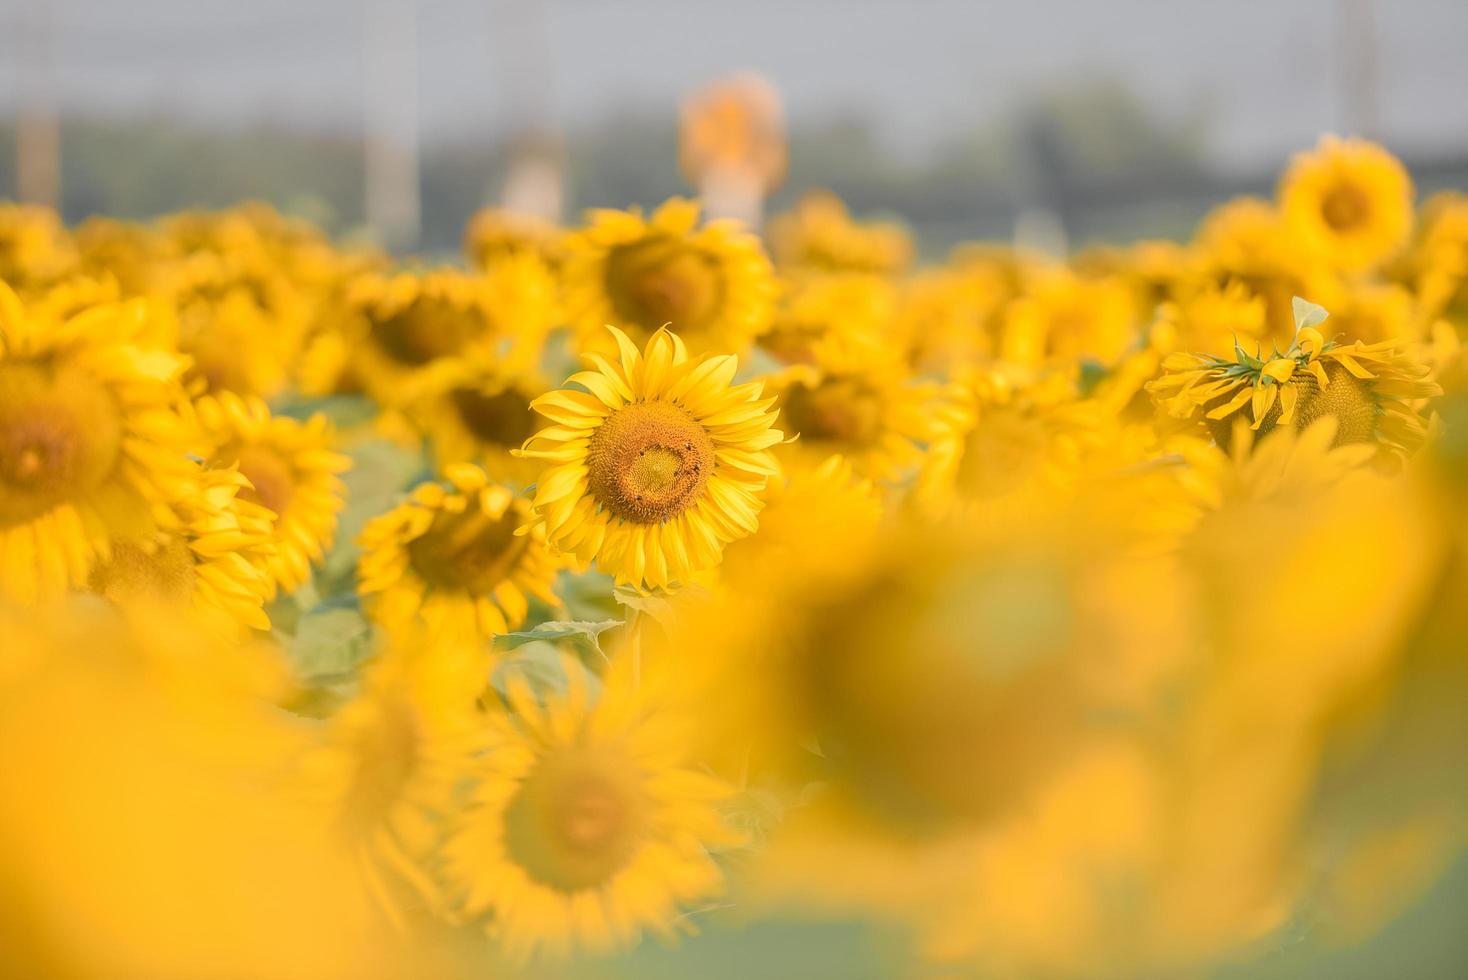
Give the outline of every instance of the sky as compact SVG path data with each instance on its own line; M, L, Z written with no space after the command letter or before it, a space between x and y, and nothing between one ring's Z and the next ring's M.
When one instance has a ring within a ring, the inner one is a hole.
M1346 131L1352 124L1343 84L1343 10L1367 11L1375 55L1378 134L1400 152L1468 153L1468 57L1468 3L1461 0L1008 0L415 0L100 0L0 0L0 113L14 112L24 56L38 51L25 29L30 16L49 16L53 73L65 111L118 118L170 114L222 126L270 123L341 132L359 132L363 120L364 27L375 4L395 51L416 32L418 128L426 142L493 137L527 115L570 127L626 111L672 114L687 90L735 69L761 70L780 88L793 126L852 116L867 118L887 144L918 157L951 136L984 125L1033 92L1118 78L1164 117L1205 111L1211 150L1221 165L1269 166L1325 131Z

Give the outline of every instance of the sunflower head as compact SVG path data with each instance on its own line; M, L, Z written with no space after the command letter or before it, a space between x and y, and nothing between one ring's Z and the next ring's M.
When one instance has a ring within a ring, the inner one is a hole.
M480 210L469 221L465 234L464 250L471 266L480 269L488 269L505 257L528 254L540 256L553 268L558 260L558 240L561 232L554 223L534 215L493 207Z
M493 480L521 488L531 483L538 468L535 463L512 455L536 429L537 419L529 404L545 387L533 377L507 371L500 365L474 358L458 358L441 363L432 381L401 410L416 431L428 439L431 451L440 468L455 463L473 463L482 467Z
M451 634L480 641L518 627L526 618L531 596L552 607L560 605L551 588L560 565L547 549L542 532L516 533L531 520L529 503L503 487L491 484L483 470L463 462L445 467L446 484L422 483L401 506L371 521L362 534L363 553L359 563L359 591L366 596L369 616L397 633L416 623L425 624L434 635Z
M1009 305L1005 315L1000 344L1000 358L1014 364L1036 367L1049 363L1075 363L1083 358L1113 364L1136 338L1137 330L1131 290L1118 278L1085 279L1062 273L1043 276Z
M1368 443L1377 445L1384 459L1399 458L1416 450L1426 437L1425 422L1415 403L1442 390L1428 378L1429 370L1399 340L1375 343L1327 341L1314 324L1325 320L1325 311L1298 300L1302 324L1288 350L1266 357L1237 345L1233 357L1191 354L1172 354L1163 362L1164 374L1146 386L1175 418L1190 419L1200 415L1219 444L1228 447L1236 417L1242 415L1253 431L1265 433L1280 425L1303 429L1319 418L1330 416L1336 420L1335 444Z
M569 378L579 389L564 389L541 396L531 406L554 423L525 442L522 455L550 463L537 482L534 503L536 519L552 545L598 565L620 581L665 587L718 563L724 544L753 532L757 524L758 495L776 469L768 449L783 438L772 426L776 416L758 383L732 385L738 362L731 354L691 359L678 336L659 330L640 352L624 333L611 330L621 356L618 364L591 352L585 356L592 367Z
M889 275L902 272L912 261L915 252L911 236L905 228L893 222L858 223L851 218L844 203L830 192L815 192L805 196L792 211L776 217L770 222L769 235L772 250L782 268Z
M643 339L668 324L698 352L738 352L769 324L776 289L771 268L757 239L729 221L715 221L698 227L699 207L695 202L673 198L645 219L636 211L592 211L587 226L566 237L564 272L567 314L584 348L607 350L605 325L619 323L635 338Z
M886 279L866 274L814 274L787 282L779 309L769 329L758 338L761 347L786 363L828 362L833 359L854 359L882 350L886 330L896 312L898 289Z
M716 805L731 793L726 785L687 766L684 747L670 741L666 709L636 703L625 685L612 679L589 707L583 681L574 680L568 696L541 704L520 675L510 676L506 688L512 711L494 718L494 744L478 768L479 784L470 806L457 817L445 850L447 876L468 915L492 915L489 927L512 955L567 952L576 947L605 951L628 945L646 930L673 936L683 904L718 893L723 879L708 850L738 840L725 825Z
M1325 136L1314 151L1298 155L1280 181L1279 202L1289 229L1333 266L1355 273L1381 264L1403 246L1411 233L1413 185L1403 165L1385 149L1369 141Z
M75 247L55 211L42 207L4 203L0 207L0 279L23 291L52 283L65 274L75 263Z

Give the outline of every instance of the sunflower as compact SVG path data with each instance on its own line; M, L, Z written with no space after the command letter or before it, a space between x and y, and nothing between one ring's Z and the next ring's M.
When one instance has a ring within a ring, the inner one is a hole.
M478 275L447 269L425 272L401 272L390 276L371 274L360 276L347 291L348 312L339 333L321 339L342 361L336 375L357 378L368 393L384 405L399 405L431 384L440 361L457 356L481 356L512 365L535 364L554 317L554 282L544 264L532 254L510 256ZM317 363L315 373L329 374Z
M928 513L972 512L1006 500L1020 502L1037 500L1039 495L1074 485L1084 462L1112 432L1101 404L1081 398L1068 372L1050 372L1037 377L1002 365L986 370L965 372L953 390L946 414L948 423L925 456L914 487L915 501Z
M1222 286L1208 281L1197 288L1186 290L1160 305L1157 322L1150 328L1148 336L1151 346L1167 353L1182 350L1221 354L1230 351L1238 340L1261 342L1270 334L1267 302L1236 279Z
M768 234L772 252L782 268L889 275L902 272L912 261L915 252L911 236L900 224L889 222L858 223L851 218L844 203L830 192L814 192L804 196L794 210L771 219Z
M31 315L9 287L0 282L0 593L24 603L86 585L95 565L109 557L114 540L145 538L178 522L167 503L197 492L197 467L188 457L190 430L175 409L186 359L141 342L151 330L149 305L139 302L95 306L60 322Z
M1242 414L1252 430L1267 433L1280 424L1303 430L1319 417L1334 416L1338 421L1335 444L1376 443L1383 458L1403 458L1425 441L1425 420L1412 402L1441 392L1439 385L1427 379L1428 369L1398 341L1340 343L1328 340L1313 326L1301 326L1291 347L1266 358L1236 346L1234 358L1182 353L1170 355L1163 361L1164 375L1146 386L1174 418L1191 419L1201 412L1216 441L1227 448L1232 434L1234 416Z
M1004 273L992 264L975 262L961 267L927 270L917 274L904 283L901 302L891 329L906 349L906 358L915 371L937 375L947 375L957 366L991 358L997 348L998 316L1011 297Z
M1307 291L1307 284L1319 271L1319 261L1312 253L1299 247L1279 210L1271 202L1243 196L1213 210L1200 225L1194 247L1200 275L1224 289L1236 282L1266 303L1267 338L1280 342L1288 341L1294 329L1292 298Z
M507 256L526 254L538 255L553 269L559 258L557 244L560 232L554 223L538 216L490 206L479 211L470 219L465 233L464 252L471 268L488 269Z
M769 329L758 338L759 346L786 363L820 361L882 351L885 334L896 311L898 294L896 286L884 278L861 274L817 274L786 282L781 303Z
M1290 230L1334 267L1353 273L1373 268L1393 256L1409 239L1413 216L1413 186L1404 166L1384 148L1368 141L1324 136L1314 152L1297 154L1281 180L1278 193L1281 211Z
M237 467L251 486L241 496L277 515L273 535L275 554L264 564L271 580L268 598L274 598L277 589L292 593L309 579L312 564L321 560L334 537L345 488L338 476L351 465L348 458L331 450L332 433L325 417L318 414L303 422L287 417L273 416L262 401L225 392L199 399L193 408L205 441L203 454L211 467Z
M447 484L421 483L403 504L369 522L362 535L363 554L358 565L359 592L366 597L369 617L397 631L415 622L424 622L433 635L444 633L483 640L519 627L526 619L530 595L553 607L560 605L552 590L559 564L548 550L540 530L519 536L515 532L531 518L529 504L503 487L491 484L484 471L470 464L450 464L444 471Z
M1055 362L1072 363L1085 358L1107 364L1115 362L1137 338L1137 326L1132 291L1118 278L1084 279L1064 272L1041 276L1028 290L1008 306L1001 331L999 358L1014 364L1033 367Z
M532 482L540 466L534 461L512 454L535 432L537 420L529 405L546 387L524 372L508 372L503 366L472 358L456 358L443 362L430 385L402 409L415 431L427 437L435 462L440 469L452 463L470 462L480 466L493 481L521 488Z
M304 758L301 774L308 794L324 804L335 826L337 840L351 856L367 890L384 912L401 922L405 910L427 903L436 910L440 906L438 889L426 869L446 816L454 803L456 787L466 779L474 752L483 746L483 726L475 705L486 683L487 665L462 648L452 648L416 634L400 638L363 669L360 691L327 720L319 748Z
M583 356L594 369L573 374L569 381L585 390L563 389L539 396L531 406L554 423L526 441L522 454L551 463L537 481L534 504L536 518L551 545L597 565L620 582L666 587L718 563L724 544L752 533L757 528L758 496L777 469L769 448L783 439L760 383L731 384L739 365L734 355L709 355L692 360L678 335L659 329L640 353L625 333L609 327L620 354L620 364L592 352Z
M770 388L777 396L783 422L797 437L783 451L785 459L797 466L818 466L834 453L848 458L857 474L881 482L897 482L921 460L925 447L941 435L949 415L942 408L941 389L935 384L914 381L900 368L882 360L862 359L819 365L804 364L794 366L770 378Z
M249 490L249 482L235 469L203 469L198 493L175 503L181 526L148 539L115 541L109 557L93 567L87 587L123 606L138 600L169 603L190 607L226 624L267 630L271 624L262 607L272 587L265 568L274 552L273 531L274 513L239 496Z
M56 213L48 208L0 202L0 279L21 290L48 285L65 275L75 262L75 248Z
M559 955L577 947L603 952L633 944L646 929L668 937L687 924L679 908L722 891L722 876L708 849L737 842L716 806L732 792L721 782L688 766L686 740L669 729L671 719L632 698L626 685L608 682L594 705L587 705L583 680L575 680L564 698L541 706L521 675L507 679L506 696L513 711L493 717L494 741L475 769L478 782L470 805L458 814L442 851L446 881L467 915L489 914L486 926L511 956L522 958L541 951Z
M589 225L565 238L563 274L566 313L582 347L611 353L604 329L609 322L622 325L634 339L643 340L665 325L679 332L697 353L741 352L770 323L776 289L771 267L757 239L732 221L714 221L697 228L699 204L675 197L644 219L639 211L596 210L589 213Z

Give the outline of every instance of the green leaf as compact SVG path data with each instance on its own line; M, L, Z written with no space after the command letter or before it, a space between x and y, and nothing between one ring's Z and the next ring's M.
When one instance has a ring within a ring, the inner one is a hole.
M1325 321L1330 314L1325 309L1298 296L1292 298L1293 315L1297 331L1309 327L1314 327Z
M619 620L605 620L596 622L584 621L553 621L539 624L531 629L506 633L497 637L497 642L504 641L512 648L533 642L543 642L572 641L606 658L600 643L600 635L610 629L625 625Z
M510 677L515 676L524 679L536 695L543 701L549 696L564 696L569 687L569 671L579 671L588 690L594 695L599 689L600 680L577 659L567 655L553 640L537 639L525 642L510 654L500 659L496 664L490 680L492 688L503 696L507 696L507 684Z
M286 651L300 677L308 683L320 682L349 673L371 655L373 636L372 627L356 608L324 606L302 616L298 622L293 636L281 638Z

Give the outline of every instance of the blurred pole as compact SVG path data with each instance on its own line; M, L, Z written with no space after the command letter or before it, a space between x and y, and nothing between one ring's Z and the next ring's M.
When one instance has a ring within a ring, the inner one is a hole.
M50 0L29 0L20 12L19 37L16 138L17 197L24 202L58 209L60 202L60 124L55 90L53 10Z
M395 250L409 250L418 244L421 224L418 113L416 0L367 0L364 6L364 162L365 208L367 220L385 246Z
M565 174L563 141L553 120L552 89L552 58L545 0L491 0L492 44L500 71L500 86L510 118L510 150L498 203L504 210L559 223L565 204Z
M1338 26L1338 69L1346 127L1349 133L1369 137L1378 136L1378 113L1379 67L1375 18L1371 0L1337 0Z

